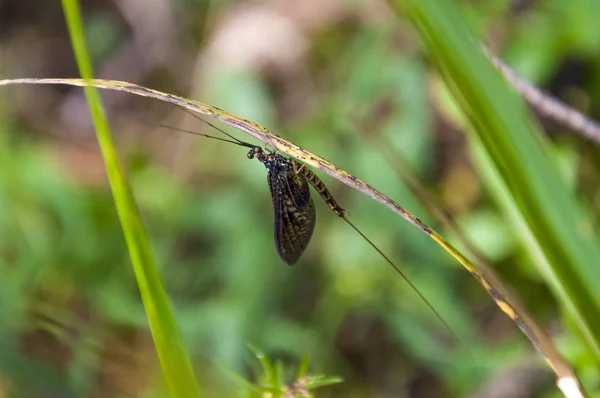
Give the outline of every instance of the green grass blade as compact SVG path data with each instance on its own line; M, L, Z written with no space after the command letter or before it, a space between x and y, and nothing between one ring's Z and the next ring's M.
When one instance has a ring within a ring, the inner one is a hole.
M586 214L572 192L566 187L545 148L548 144L528 116L523 102L509 87L480 51L451 2L444 0L399 0L392 3L400 10L405 11L429 47L431 54L440 66L452 91L468 117L479 141L495 167L547 259L556 282L553 287L567 309L598 359L600 359L600 270L597 265L600 260L600 245Z
M308 373L309 366L310 362L310 356L307 354L305 354L300 365L296 379L299 380L305 377Z
M149 241L131 191L119 162L110 131L97 89L86 85L85 92L102 152L115 202L142 297L158 355L169 391L173 397L200 397L200 390L193 373L190 360L185 348L169 301L150 247ZM93 79L93 72L86 44L81 15L77 0L63 0L62 3L80 73L84 79Z
M252 345L248 345L249 349L253 352L255 356L259 361L262 367L263 373L262 379L271 382L275 381L276 375L276 371L275 367L270 360L266 355L261 349L257 347Z

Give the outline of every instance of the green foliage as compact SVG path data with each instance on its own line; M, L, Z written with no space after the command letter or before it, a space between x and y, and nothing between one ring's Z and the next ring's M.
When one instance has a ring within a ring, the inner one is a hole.
M468 396L493 376L532 360L532 351L513 325L495 307L480 287L434 244L379 205L327 178L322 178L358 227L395 260L455 329L475 358L475 362L447 335L442 326L359 237L318 202L315 235L300 263L294 269L284 266L273 248L272 211L263 165L248 161L240 148L157 128L160 123L174 124L186 115L165 105L124 96L120 107L110 111L119 153L136 199L198 379L207 396L234 396L238 391L214 364L215 360L242 377L255 380L246 368L247 342L251 341L290 370L307 352L314 368L325 374L340 374L345 382L315 392L316 396L360 397L377 395ZM209 44L213 33L236 2L210 2L210 12L200 15L208 2L177 2L184 14L175 19L184 43L170 42L177 52L168 66L161 62L139 83L210 103L256 121L341 166L384 192L430 224L432 219L363 134L400 152L434 193L450 206L461 225L473 236L543 325L554 331L561 346L592 389L597 388L597 359L577 333L571 333L569 315L563 316L555 294L532 264L539 262L539 252L514 201L513 194L480 162L473 171L462 144L462 122L448 110L452 105L427 61L418 55L414 32L408 23L363 12L360 3L305 37L308 51L296 74L270 76L217 64L203 66L201 74L190 73L206 47L190 48L190 43ZM58 128L57 108L46 106L69 93L38 88L32 91L14 87L0 91L0 394L9 388L14 396L40 396L42 392L66 397L107 396L165 397L143 307L112 198L95 151L77 146L79 136ZM514 1L460 2L462 14L481 37L502 37L503 57L531 80L555 91L565 65L575 62L586 67L557 93L598 115L591 98L600 97L600 46L592 33L595 2L551 0L516 6ZM29 41L27 34L13 35L23 41L16 52L2 43L2 74L7 76L42 75L72 76L73 69L61 68L72 44L58 40ZM93 32L113 30L90 38L99 67L132 42L129 28L103 4L87 11ZM569 180L587 202L594 203L599 178L592 172L584 182ZM573 167L580 178L586 160L574 138L562 137L576 154ZM543 396L557 396L551 377L540 386ZM39 54L57 54L62 63L51 63ZM199 123L184 126L194 130L206 128ZM199 87L204 91L191 95L185 90ZM557 142L544 143L554 154ZM36 20L24 32L36 31Z
M342 382L342 378L322 375L309 375L308 371L310 359L308 355L305 355L300 365L298 372L290 383L285 383L284 378L284 367L281 361L272 362L261 350L255 347L250 347L256 358L260 363L262 372L255 384L223 366L221 368L227 375L232 380L241 388L248 392L250 397L261 398L310 398L314 397L312 390L321 388Z

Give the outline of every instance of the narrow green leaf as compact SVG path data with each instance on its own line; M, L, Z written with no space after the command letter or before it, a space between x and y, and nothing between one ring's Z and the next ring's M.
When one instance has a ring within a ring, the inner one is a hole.
M297 380L299 380L306 376L308 372L310 362L310 358L309 354L305 354L300 365L297 376Z
M333 376L327 377L329 376L310 376L310 380L305 384L305 387L312 390L313 389L319 388L343 382L343 380L341 377Z
M269 359L263 351L256 347L252 345L248 345L249 348L254 354L261 364L263 371L265 374L265 379L271 382L275 381L276 372L274 367Z
M98 91L95 87L86 86L85 91L105 164L115 203L124 233L157 351L168 388L172 396L187 398L200 396L200 390L193 373L190 360L183 343L178 326L160 276L139 212L117 156L110 130ZM93 78L93 70L86 44L80 9L77 0L63 0L62 4L79 69L82 76L85 80Z
M275 364L274 368L274 372L272 381L272 385L278 390L282 390L285 384L283 378L284 378L283 365L281 361L276 361Z
M233 382L240 387L252 393L258 393L259 389L251 382L227 367L223 364L217 361L217 367Z

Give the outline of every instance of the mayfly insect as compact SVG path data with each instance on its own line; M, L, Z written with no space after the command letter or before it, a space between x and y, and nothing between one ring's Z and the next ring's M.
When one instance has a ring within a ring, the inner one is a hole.
M240 140L231 135L207 121L189 112L189 114L220 132L229 138L218 137L164 125L162 127L222 141L249 148L247 155L248 159L257 159L267 168L267 177L274 209L274 232L276 249L281 258L289 265L293 265L297 262L309 243L316 223L316 212L315 205L310 195L309 184L313 187L334 213L342 219L360 235L392 267L427 306L453 336L464 346L461 341L450 326L417 288L391 260L346 217L345 210L340 207L322 181L310 170L304 165L293 159L287 158L275 152Z
M295 160L287 158L273 151L240 140L211 124L203 120L206 123L229 137L228 139L192 132L191 133L249 148L248 159L256 159L263 163L267 170L267 178L274 209L274 229L275 245L280 258L289 265L295 265L309 243L316 223L316 210L314 202L310 195L309 183L314 188L337 216L344 218L346 213L337 203L323 182L310 170ZM167 126L173 129L185 132L189 131Z

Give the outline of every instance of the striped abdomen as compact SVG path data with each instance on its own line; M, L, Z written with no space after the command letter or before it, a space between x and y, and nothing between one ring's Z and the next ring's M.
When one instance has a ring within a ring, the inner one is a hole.
M339 217L344 217L345 213L344 209L341 208L333 197L330 192L322 181L309 169L304 165L297 162L293 159L294 172L303 176L314 188L317 192L322 198L329 206L332 211Z

